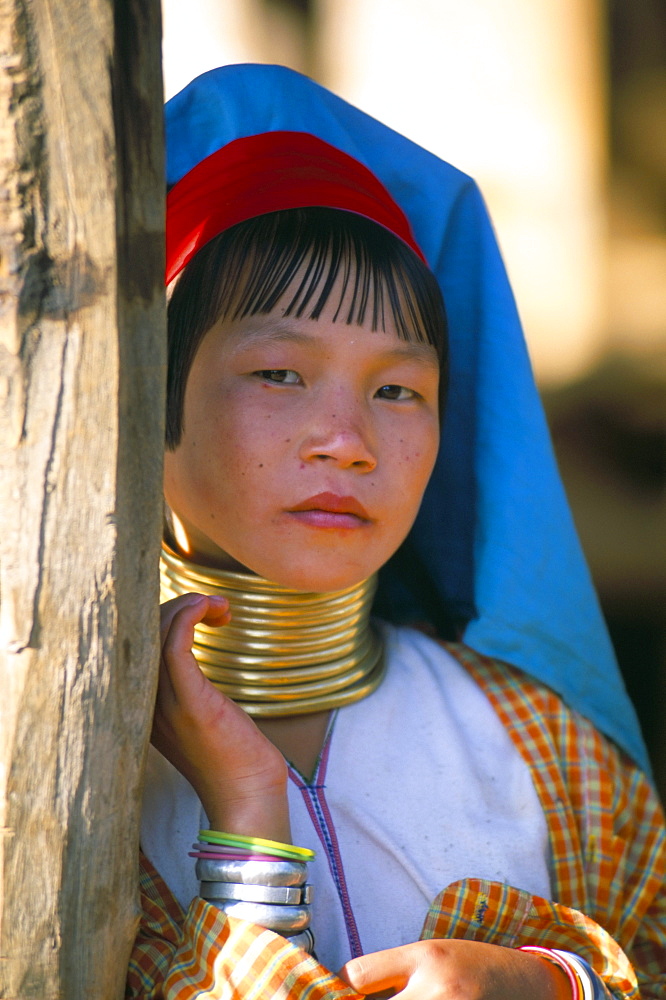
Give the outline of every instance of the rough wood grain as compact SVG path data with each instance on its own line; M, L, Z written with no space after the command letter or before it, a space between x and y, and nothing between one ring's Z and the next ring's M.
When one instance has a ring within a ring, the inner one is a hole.
M0 997L84 1000L122 997L126 959L134 931L138 788L152 701L156 658L157 555L159 546L164 355L163 341L162 158L159 0L0 0L0 833Z

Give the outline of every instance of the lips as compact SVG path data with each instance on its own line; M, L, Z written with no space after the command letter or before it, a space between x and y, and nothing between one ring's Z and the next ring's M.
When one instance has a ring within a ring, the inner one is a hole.
M332 529L339 532L346 532L362 529L367 529L372 522L372 519L361 503L353 496L341 496L328 492L322 492L297 504L288 511L288 516L309 529Z
M351 496L341 496L328 492L322 492L301 502L291 508L291 512L298 512L319 511L332 514L343 515L353 515L358 518L365 521L371 520L370 516L361 503L355 498Z

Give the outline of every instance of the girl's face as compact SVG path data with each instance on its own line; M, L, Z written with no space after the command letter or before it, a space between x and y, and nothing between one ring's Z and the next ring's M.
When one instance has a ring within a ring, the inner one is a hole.
M203 338L190 371L185 395L183 436L177 449L165 455L165 497L178 522L178 541L185 555L198 562L233 569L248 569L286 587L319 593L343 588L364 580L388 560L410 530L434 464L439 444L438 395L439 367L434 347L400 340L391 321L383 331L333 320L332 300L317 321L283 316L280 311L215 324Z

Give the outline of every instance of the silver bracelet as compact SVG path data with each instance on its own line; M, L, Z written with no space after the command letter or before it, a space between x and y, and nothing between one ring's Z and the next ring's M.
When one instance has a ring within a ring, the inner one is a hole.
M290 905L303 903L307 904L311 902L312 893L310 885L288 887L284 886L248 885L228 882L212 881L201 881L200 886L200 895L207 900L214 900L225 899L261 903Z
M218 899L210 899L210 903L230 916L256 924L285 935L294 935L307 929L310 925L311 915L310 906L305 904L297 905L285 905Z
M198 859L196 863L196 875L199 880L213 882L218 881L249 885L250 884L269 886L299 886L305 884L307 877L307 867L306 863L283 860L274 861Z
M312 930L309 928L297 934L287 936L286 939L296 946L311 955L315 955L315 940Z

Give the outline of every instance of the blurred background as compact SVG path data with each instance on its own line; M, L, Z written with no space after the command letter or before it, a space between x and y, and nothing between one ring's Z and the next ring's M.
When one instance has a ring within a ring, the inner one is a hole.
M476 178L489 204L518 302L567 491L625 677L642 722L662 796L666 802L666 4L659 0L448 0L163 0L165 90L169 98L200 72L222 64L247 61L279 63L296 68Z

